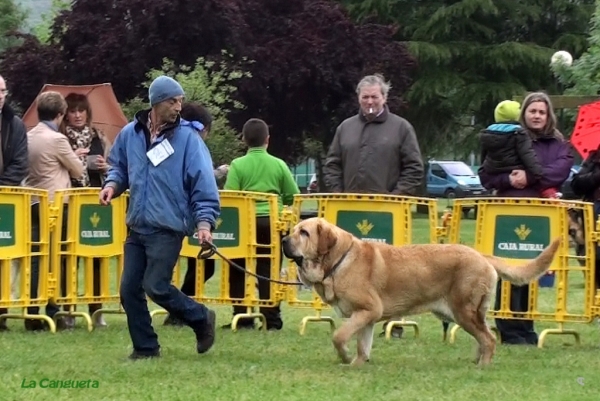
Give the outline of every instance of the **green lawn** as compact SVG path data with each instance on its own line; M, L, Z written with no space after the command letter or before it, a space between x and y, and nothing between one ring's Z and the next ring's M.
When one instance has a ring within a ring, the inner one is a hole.
M279 332L240 331L218 330L215 347L205 355L195 354L194 334L188 328L162 327L163 316L155 317L155 325L162 347L162 359L132 362L126 359L131 350L124 315L107 315L108 328L87 333L81 321L75 331L54 333L25 333L21 321L9 321L10 332L0 333L0 400L262 400L500 400L521 398L527 400L597 400L600 389L598 382L600 342L597 324L570 324L566 326L580 331L583 343L578 348L569 337L549 337L544 348L498 346L493 365L480 371L471 362L476 342L462 331L454 344L442 343L441 322L427 314L411 318L419 323L420 337L414 338L409 328L401 341L375 337L371 362L358 369L340 365L332 348L328 326L322 323L309 324L305 336L299 336L299 321L311 311L283 306L284 329ZM39 388L41 379L98 381L98 388L80 389L59 389ZM429 233L426 219L416 218L413 239L417 242L427 242ZM574 274L570 283L575 306L583 300L580 274ZM465 220L461 240L469 245L473 240L474 220ZM554 289L542 289L541 308L550 308L554 301ZM218 325L229 323L231 307L217 306ZM216 293L219 284L217 278L209 281L207 292ZM537 330L555 326L548 323L538 323ZM24 388L31 380L38 384L37 388ZM303 291L301 296L308 297L310 293Z

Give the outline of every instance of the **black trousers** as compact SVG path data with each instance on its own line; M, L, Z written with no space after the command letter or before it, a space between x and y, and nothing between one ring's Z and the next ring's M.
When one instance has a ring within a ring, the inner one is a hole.
M192 257L187 257L187 269L181 289L184 294L190 296L195 296L196 273L197 259ZM208 280L214 275L215 269L215 259L205 259L204 262L204 283Z
M233 298L243 298L245 287L245 273L233 267L230 267L229 283L230 287L229 297ZM188 266L181 289L184 294L190 296L195 296L196 268L197 259L189 256L188 261ZM258 217L256 221L257 231L257 241L261 244L270 244L270 221L269 217ZM265 315L268 327L282 328L282 322L280 316L280 306L270 307L260 308L261 313ZM264 258L257 259L257 274L263 276L270 277L270 271L271 267L269 259ZM270 299L270 286L268 281L263 280L259 280L259 299ZM205 269L204 280L205 282L213 276L215 271L215 260L211 259L204 260ZM233 306L234 314L246 313L246 308L241 306ZM233 262L245 268L245 259L234 259ZM268 250L259 248L257 254L268 254ZM253 324L251 322L245 322L241 320L238 325L240 326ZM280 248L280 259L282 252Z
M246 274L234 267L230 267L230 272L229 281L231 298L244 298ZM257 243L267 245L271 243L270 223L270 217L256 217L256 229ZM283 325L280 314L280 305L272 307L261 307L260 311L266 318L268 329L280 329ZM267 277L271 277L271 263L269 259L258 257L256 264L256 274ZM269 299L271 295L270 292L270 282L265 280L258 280L258 290L260 299ZM233 315L246 313L246 307L240 306L233 306ZM245 259L235 259L231 260L238 265L245 268ZM269 250L265 248L260 248L256 251L258 255L268 254ZM252 322L245 323L240 320L239 325L248 324L249 326ZM282 252L281 248L277 250L282 258Z
M101 296L101 284L100 286L101 280L101 259L97 258L93 258L92 265L93 263L93 296ZM102 308L102 303L95 303L93 304L89 304L89 312L92 313L97 310ZM78 261L79 264L79 258Z
M530 320L499 319L495 319L496 325L500 333L500 337L501 343L516 344L537 344L538 340L537 334L534 330L534 322ZM529 298L529 285L519 286L510 285L510 310L517 312L526 312L528 308ZM499 280L497 286L496 292L495 309L499 309L501 300L501 280Z

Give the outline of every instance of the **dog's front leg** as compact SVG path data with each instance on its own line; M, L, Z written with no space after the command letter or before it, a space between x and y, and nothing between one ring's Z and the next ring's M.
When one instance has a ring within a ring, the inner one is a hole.
M367 326L371 326L370 330L372 335L374 320L372 312L364 310L354 312L351 316L340 328L336 330L333 336L333 342L334 346L337 351L339 356L344 364L348 364L353 362L353 365L359 365L364 362L364 354L361 358L360 352L355 361L352 360L348 352L348 342L357 332L364 330Z
M375 326L372 322L358 331L357 346L357 357L352 361L352 365L358 366L363 364L364 362L368 362L370 358L370 354L372 346L373 341L374 329Z

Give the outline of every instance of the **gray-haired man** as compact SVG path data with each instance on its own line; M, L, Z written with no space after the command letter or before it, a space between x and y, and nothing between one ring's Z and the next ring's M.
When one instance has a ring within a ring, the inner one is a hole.
M384 80L383 76L377 74L363 77L356 88L360 109L358 114L346 119L338 126L327 156L324 168L324 180L330 192L406 195L416 195L422 182L424 169L419 145L412 125L406 120L390 112L386 103L391 84ZM403 329L398 327L393 330L392 335L397 338L401 337Z

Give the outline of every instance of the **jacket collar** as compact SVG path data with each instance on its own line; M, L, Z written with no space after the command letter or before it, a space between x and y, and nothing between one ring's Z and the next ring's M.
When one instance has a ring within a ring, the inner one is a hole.
M365 116L360 109L358 115L361 122L365 123L365 124L370 122L373 123L382 123L386 121L389 115L389 109L387 105L387 103L384 107L383 112L376 117L371 121L368 121Z
M3 107L2 108L2 114L3 120L6 119L6 121L10 121L14 118L15 114L11 107L7 104L5 103Z
M135 121L134 130L139 133L140 131L149 134L147 126L149 116L151 109L141 110L135 114ZM159 135L163 135L167 138L171 138L174 134L175 129L180 125L181 118L179 115L174 123L170 123L164 126L161 131Z

